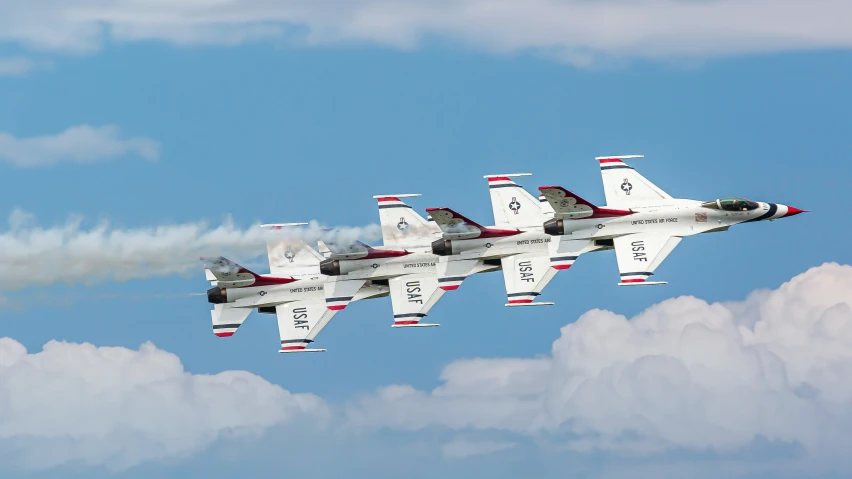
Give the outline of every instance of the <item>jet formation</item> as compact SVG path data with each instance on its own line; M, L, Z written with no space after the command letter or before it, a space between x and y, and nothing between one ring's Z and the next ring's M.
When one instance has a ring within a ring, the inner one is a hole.
M559 271L569 269L582 254L607 250L615 250L620 286L660 285L666 282L650 280L655 271L685 236L725 231L733 225L792 216L805 211L778 203L758 202L739 197L729 197L706 201L673 198L624 162L640 155L598 157L607 206L597 206L561 186L541 186L537 198L511 179L529 173L486 175L495 224L487 227L448 207L426 208L426 219L402 200L415 194L376 195L383 241L383 246L370 246L358 241L344 245L317 243L317 250L300 240L286 240L268 244L270 274L257 274L223 257L204 258L206 277L213 287L206 292L212 307L213 334L222 337L232 336L252 311L277 315L282 353L326 351L310 347L318 335L336 314L353 301L390 296L395 328L439 326L423 320L446 292L455 290L473 274L502 270L508 307L548 306L554 303L537 301L543 290ZM282 223L261 225L271 229L297 228L305 223Z

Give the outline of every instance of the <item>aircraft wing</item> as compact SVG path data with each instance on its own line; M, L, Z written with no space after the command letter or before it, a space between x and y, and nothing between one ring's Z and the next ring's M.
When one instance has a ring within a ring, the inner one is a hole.
M286 303L276 306L276 312L278 323L281 345L279 352L283 353L302 352L324 352L326 349L310 349L306 347L312 343L318 334L336 314L337 310L327 309L324 299L313 299Z
M503 258L501 260L508 302L505 306L527 306L552 305L552 302L534 302L557 272L569 269L580 255L601 249L593 240L585 239L572 239L567 236L558 236L553 239L549 245L547 252L535 253L525 253Z
M636 233L614 238L614 244L621 280L620 285L646 285L667 284L663 282L652 282L646 281L649 276L653 275L655 270L661 263L681 241L681 237L647 233Z
M367 280L339 280L327 282L324 286L324 298L315 298L286 303L276 306L276 311L282 348L278 351L284 353L299 352L324 352L326 349L311 349L307 347L334 316L338 312L346 308L351 301L357 300L356 296L365 284Z
M501 262L508 301L507 306L529 306L552 305L552 302L533 302L543 289L557 273L557 269L551 267L551 258L548 252L541 253L524 253L501 258Z
M390 293L394 318L394 327L411 327L438 326L438 324L429 324L420 322L446 291L439 287L437 274L422 273L396 277L389 280Z

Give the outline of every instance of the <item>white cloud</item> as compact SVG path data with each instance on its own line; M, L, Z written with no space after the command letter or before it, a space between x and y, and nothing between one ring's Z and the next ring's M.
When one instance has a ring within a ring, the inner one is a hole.
M94 163L134 155L149 160L156 160L159 156L160 145L154 140L144 137L121 138L119 130L116 126L105 126L95 127L87 125L72 126L59 134L25 138L18 138L8 133L0 132L0 160L21 168L46 166L62 163Z
M184 456L196 452L219 438L261 434L269 428L301 420L322 426L331 414L324 401L311 394L293 394L246 371L227 371L214 375L191 374L185 371L178 357L146 342L138 350L51 341L39 353L28 353L20 343L9 338L0 338L0 437L0 457L4 463L19 467L43 469L71 462L125 469L144 461Z
M283 237L300 238L308 242L320 237L334 239L341 242L357 238L369 241L379 237L379 228L376 224L363 227L342 227L326 232L315 221L305 228L269 232L254 225L243 230L229 221L215 227L199 222L130 229L113 228L105 221L87 229L82 226L82 218L70 218L64 226L39 227L32 216L22 211L14 211L9 219L10 229L0 233L0 270L5 271L0 277L0 289L14 289L58 283L77 284L90 284L108 280L125 280L186 273L190 271L203 272L199 257L225 254L235 259L256 257L266 251L266 243Z
M448 459L462 459L475 456L483 455L487 455L506 450L516 446L516 443L506 442L465 440L457 438L443 445L441 450L444 457Z
M824 264L797 276L774 291L757 291L741 302L709 304L694 297L678 297L655 305L630 320L609 311L592 310L562 329L560 338L553 344L552 357L532 359L478 359L455 361L441 375L443 384L430 392L403 385L388 386L351 404L347 414L351 426L415 431L434 426L460 430L503 430L536 437L547 437L575 451L605 450L621 454L657 453L670 449L729 452L749 446L759 436L771 442L798 444L810 454L844 457L844 446L852 439L852 302L852 265Z
M48 50L87 51L97 49L109 38L121 41L159 40L181 45L204 44L231 44L267 40L312 45L361 42L411 49L428 36L450 39L493 52L511 52L532 49L563 60L585 65L603 57L663 58L700 57L761 52L852 47L852 31L848 27L852 4L846 0L634 0L587 0L448 0L439 2L420 0L245 0L238 2L196 0L189 2L142 2L131 0L58 2L54 0L0 3L0 39Z

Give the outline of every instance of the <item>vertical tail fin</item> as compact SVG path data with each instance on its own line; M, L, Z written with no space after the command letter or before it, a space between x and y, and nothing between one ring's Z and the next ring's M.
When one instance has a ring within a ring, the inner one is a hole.
M440 228L433 222L428 221L399 198L421 196L418 194L398 194L394 195L378 195L373 197L377 200L384 247L410 246L427 246L440 235Z
M542 213L549 218L554 215L554 210L553 208L544 194L540 194L538 197Z
M306 275L320 275L319 264L324 258L302 240L289 238L279 241L267 243L267 248L271 274L277 275L299 276ZM278 224L265 224L260 227L279 230L285 227L300 226L306 225L308 223L282 223Z
M623 155L621 156L608 156L595 158L599 161L607 206L617 208L625 208L652 203L656 201L673 199L673 198L621 160L625 159L642 158L642 155Z
M529 173L489 175L484 176L488 181L495 227L529 227L540 226L550 218L542 209L540 200L533 196L519 185L512 181L510 177L525 176L530 176Z

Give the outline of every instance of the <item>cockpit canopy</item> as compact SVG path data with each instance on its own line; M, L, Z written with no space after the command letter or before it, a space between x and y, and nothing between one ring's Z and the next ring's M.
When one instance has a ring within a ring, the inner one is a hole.
M719 209L727 211L749 211L757 209L760 205L758 203L741 197L730 197L726 198L723 198L701 204L704 207L714 209Z

